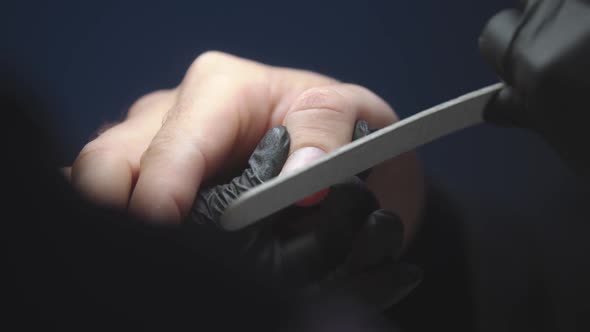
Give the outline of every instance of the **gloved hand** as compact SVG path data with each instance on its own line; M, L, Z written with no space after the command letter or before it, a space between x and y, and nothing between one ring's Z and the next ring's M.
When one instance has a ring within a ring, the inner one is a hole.
M489 104L485 115L488 122L502 125L528 127L539 134L580 174L590 174L590 155L586 143L588 139L586 135L589 117L590 102L587 95L590 90L590 0L521 0L520 8L502 11L489 20L480 37L480 50L485 59L490 63L507 85Z
M367 187L362 179L367 173L360 174L330 188L330 193L319 205L312 207L289 207L251 226L239 231L226 231L219 226L218 221L225 208L240 194L278 175L288 155L290 140L286 127L275 127L268 131L249 159L249 168L229 183L208 188L199 192L190 216L185 220L185 225L197 227L197 232L205 233L207 238L230 248L242 261L255 266L257 271L278 285L313 291L343 292L348 295L356 296L372 304L385 308L397 302L415 287L421 279L421 270L414 266L398 262L403 236L403 225L396 214L379 208L377 200ZM365 121L359 121L356 125L353 139L367 135L370 131Z

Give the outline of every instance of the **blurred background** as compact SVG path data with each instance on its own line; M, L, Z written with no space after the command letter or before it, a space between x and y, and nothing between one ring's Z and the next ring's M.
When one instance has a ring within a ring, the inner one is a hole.
M17 75L44 100L57 144L61 148L63 165L68 165L101 124L120 119L135 100L150 91L177 86L190 63L205 50L218 50L270 64L308 69L368 87L388 101L402 118L498 80L478 53L477 38L487 20L499 10L513 6L516 1L501 0L351 1L91 1L22 1L3 3L1 67ZM578 303L590 295L586 237L590 230L584 202L590 196L552 151L536 136L524 130L499 128L484 125L462 131L421 148L419 152L431 181L444 193L445 205L453 206L454 218L431 217L412 259L424 264L427 274L422 290L410 296L405 305L415 310L420 307L444 327L470 326L478 330L578 330L584 314ZM410 317L402 308L392 313L409 330L425 324L423 316ZM463 304L455 303L463 295Z

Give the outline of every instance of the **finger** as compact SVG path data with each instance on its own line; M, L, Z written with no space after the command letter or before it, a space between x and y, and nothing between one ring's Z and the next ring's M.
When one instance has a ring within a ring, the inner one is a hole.
M172 103L175 98L175 91L169 90L152 93L141 98L131 107L128 118L119 124L113 125L101 132L99 136L84 147L74 163L71 172L71 184L94 203L122 209L127 207L131 191L139 170L139 159L160 126L162 114Z
M206 176L210 175L229 159L232 151L236 145L253 148L266 131L270 110L263 107L271 104L265 95L252 87L265 83L258 67L250 72L250 67L242 65L244 61L233 59L223 62L223 68L210 75L211 68L216 66L221 55L213 54L197 60L189 70L180 88L178 100L169 112L165 121L141 159L140 174L130 202L130 211L149 221L163 223L178 223L189 212L201 183ZM232 71L234 61L242 64ZM229 71L232 75L226 75L224 71Z
M330 195L318 206L320 219L316 221L315 232L321 253L319 253L325 260L327 266L332 266L342 264L352 248L354 240L370 214L379 207L377 201L364 182L355 177L352 177L344 182L333 186Z
M306 207L315 205L322 201L329 193L329 188L326 188L307 197L301 200L296 203L297 206ZM354 127L352 141L363 137L369 134L370 130L368 124L365 120L357 120ZM367 178L370 172L370 169L356 175L363 180Z
M132 166L128 161L125 151L118 146L114 146L98 139L85 146L77 158L72 168L71 183L80 193L91 201L97 204L115 208L124 209L126 207L132 183Z
M283 244L284 249L282 253L284 267L297 276L297 280L304 280L315 281L323 279L328 273L334 272L334 269L345 263L359 230L372 212L377 208L377 203L375 198L362 181L354 177L352 177L342 183L333 186L331 193L323 202L313 209L290 209L282 211L280 215L281 225L288 225L302 221L308 224L297 231L297 236L288 237Z
M281 173L287 174L303 167L326 154L350 142L352 137L355 122L360 119L366 121L370 127L380 128L395 122L397 118L392 109L386 102L365 88L356 85L346 84L336 84L317 88L309 89L296 98L291 107L286 113L283 123L287 128L291 136L291 142L290 156ZM322 197L316 197L311 199L316 201Z
M420 224L423 217L425 190L423 171L415 152L406 152L406 153L385 161L380 164L373 167L371 173L365 182L378 199L380 207L395 212L399 215L404 226L404 246L407 246L418 230Z

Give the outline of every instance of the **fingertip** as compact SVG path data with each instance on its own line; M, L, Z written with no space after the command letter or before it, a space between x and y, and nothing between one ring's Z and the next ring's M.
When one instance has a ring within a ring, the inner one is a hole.
M68 170L63 170L66 176L79 193L90 201L96 204L112 208L123 209L127 208L128 200L130 195L132 183L132 172L126 160L116 154L106 153L89 153L78 158L70 172L69 178L67 175Z
M404 226L398 214L390 210L384 209L380 209L373 212L367 222L366 229L372 239L371 241L376 243L379 242L386 244L387 252L392 255L392 257L397 258L400 256L403 248L404 238Z
M282 171L287 160L290 147L290 138L285 126L281 126L270 128L259 142L253 153L251 155L248 162L250 167L263 182L271 179L277 176Z
M353 141L364 137L371 133L371 131L369 127L368 122L364 120L357 120L354 128L352 140Z

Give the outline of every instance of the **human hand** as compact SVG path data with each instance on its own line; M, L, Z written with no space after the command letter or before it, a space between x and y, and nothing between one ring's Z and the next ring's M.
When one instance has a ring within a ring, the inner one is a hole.
M177 223L188 214L201 184L212 176L233 174L237 170L243 169L243 164L261 138L269 128L284 124L291 135L290 156L282 172L301 167L322 155L349 142L355 121L363 118L371 127L380 128L398 120L391 107L380 98L365 88L355 85L341 83L329 77L306 71L270 66L218 52L207 52L198 57L189 68L183 80L176 88L154 92L139 99L130 109L125 120L103 131L82 149L71 170L72 184L93 201L101 204L124 209L152 221ZM419 188L415 157L410 157L396 162L395 169L411 170L412 174L398 174L392 178L404 184L394 190L410 202L401 205L411 206L412 210L399 210L401 217L417 215L415 200L415 186Z

